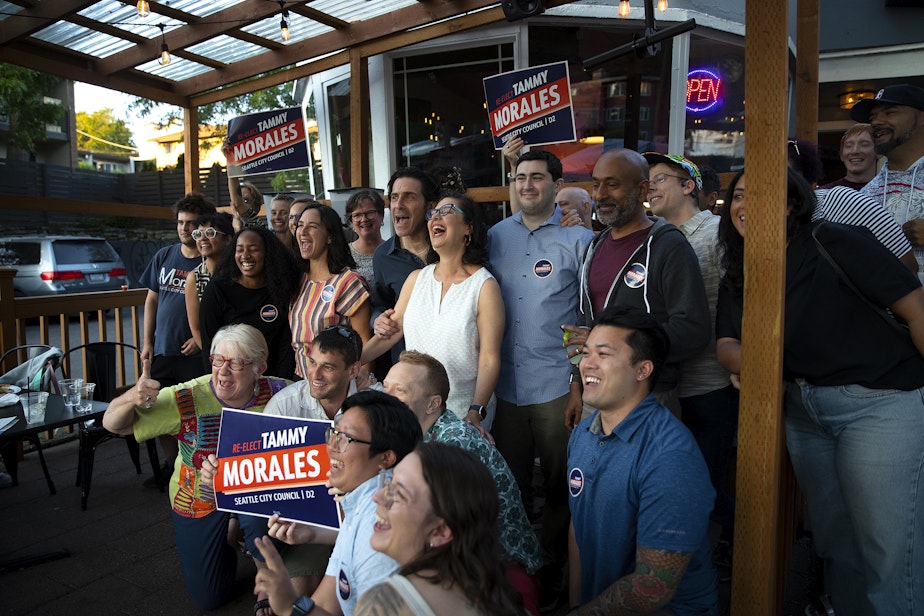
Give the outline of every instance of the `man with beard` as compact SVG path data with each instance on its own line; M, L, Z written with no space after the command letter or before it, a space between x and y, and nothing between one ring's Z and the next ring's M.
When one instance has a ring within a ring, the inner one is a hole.
M712 325L701 272L696 255L682 232L664 219L647 216L644 205L649 193L649 167L644 157L635 151L619 148L606 151L598 160L593 171L593 196L597 210L597 220L609 226L595 238L586 254L580 275L581 291L581 327L563 326L572 335L567 344L581 347L586 341L587 327L592 326L596 315L611 305L635 306L652 315L665 330L670 341L670 352L655 391L661 403L678 412L675 389L680 375L680 363L694 357L709 343ZM565 418L569 425L574 426L581 417L576 415Z
M393 236L378 246L373 257L374 282L370 281L372 288L372 321L385 311L393 309L405 281L410 273L426 266L431 249L425 213L435 206L439 196L439 186L429 174L416 167L407 167L396 170L388 182L388 195L394 232ZM396 362L405 345L400 340L391 350L392 361Z
M857 122L867 122L871 124L876 153L887 158L882 170L859 192L880 202L902 226L906 236L914 248L915 257L918 263L918 276L924 281L924 127L924 89L905 84L886 87L878 92L875 98L860 100L851 110L851 118Z
M561 227L562 211L556 204L556 192L562 185L562 163L548 151L532 150L517 159L514 181L521 210L489 229L489 260L500 287L505 307L507 325L501 349L501 371L496 389L497 411L492 431L497 447L508 463L518 484L527 513L532 512L534 452L538 451L546 497L539 540L547 563L542 574L549 604L556 599L561 586L567 549L568 511L566 479L566 452L568 433L562 420L564 414L580 414L581 402L578 383L570 383L571 365L562 346L561 324L576 321L579 295L578 275L583 253L594 234L583 226Z
M186 309L185 290L188 273L198 266L202 260L192 234L200 217L216 213L215 206L198 193L191 193L177 201L172 208L176 216L179 243L159 249L140 277L141 284L148 289L144 307L142 359L151 362L151 378L159 382L162 387L173 386L206 374L199 347L192 335ZM158 477L150 478L144 482L147 487L165 486L173 473L178 444L172 436L163 436L158 439L166 459Z

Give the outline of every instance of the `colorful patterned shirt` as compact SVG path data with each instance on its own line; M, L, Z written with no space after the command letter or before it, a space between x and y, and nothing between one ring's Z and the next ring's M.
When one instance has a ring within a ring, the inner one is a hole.
M199 471L203 459L217 450L222 404L212 391L210 374L179 385L162 389L153 408L149 409L136 408L133 432L137 441L144 441L157 436L170 435L179 440L179 450L169 488L170 501L175 512L182 517L201 518L216 510L214 491L210 486L202 486L199 480ZM271 396L285 387L289 381L271 377L260 377L258 381L258 393L243 410L261 413Z

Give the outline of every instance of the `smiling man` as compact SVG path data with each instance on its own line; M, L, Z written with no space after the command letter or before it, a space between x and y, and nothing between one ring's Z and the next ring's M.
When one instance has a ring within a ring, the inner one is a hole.
M851 110L851 118L857 122L870 122L876 153L886 157L886 162L881 170L860 192L880 202L902 226L906 236L914 248L915 257L918 263L918 276L924 281L924 89L907 84L886 87L878 92L875 98L860 100Z
M599 410L579 424L572 433L568 448L569 487L573 529L572 541L579 554L579 563L571 563L572 579L580 579L580 605L576 614L670 614L678 616L717 614L717 580L712 564L707 528L714 495L703 458L690 432L651 394L669 351L669 342L664 329L649 315L633 307L615 306L602 312L588 337L580 367L585 403Z
M874 144L871 125L864 123L857 123L848 129L841 138L839 153L839 157L846 169L845 177L820 187L821 189L842 186L856 190L860 190L876 175L878 158Z

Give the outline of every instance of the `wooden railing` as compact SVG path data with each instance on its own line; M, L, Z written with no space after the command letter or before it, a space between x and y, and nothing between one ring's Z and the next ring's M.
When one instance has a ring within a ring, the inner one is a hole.
M31 297L14 297L13 280L16 269L0 267L0 354L18 345L39 343L52 345L65 351L83 344L99 341L111 341L131 344L141 349L143 340L142 309L147 293L145 289ZM140 366L136 358L126 365L123 354L117 352L117 386L124 386L140 373ZM29 359L23 351L22 356L7 358L4 366L0 366L0 374ZM27 336L28 327L34 327L37 321L37 333ZM70 365L64 364L64 373L69 374ZM109 319L109 310L114 312L114 319ZM82 357L81 365L86 365L86 357ZM72 335L72 329L76 329L76 335ZM72 326L71 319L78 321Z

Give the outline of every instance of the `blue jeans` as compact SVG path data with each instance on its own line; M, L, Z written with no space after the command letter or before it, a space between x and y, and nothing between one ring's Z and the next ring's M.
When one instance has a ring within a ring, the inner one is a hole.
M787 385L785 400L787 445L798 482L805 492L816 551L825 563L825 584L838 616L877 614L881 616L924 614L924 485L920 485L924 471L924 388L910 391L871 389L858 385L820 387L798 380Z

